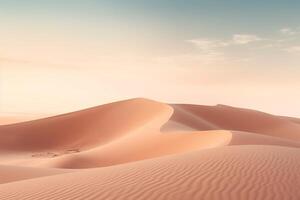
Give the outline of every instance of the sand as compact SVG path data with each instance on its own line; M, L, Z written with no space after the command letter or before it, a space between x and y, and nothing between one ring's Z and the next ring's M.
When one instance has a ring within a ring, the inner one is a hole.
M41 168L25 167L17 166L1 165L0 168L0 184L28 179L35 178L39 177L50 176L58 174L73 172L75 170L50 169L52 168Z
M37 120L0 126L0 199L64 200L71 199L85 200L102 199L287 199L300 199L300 176L298 172L300 165L300 119L273 115L253 110L238 108L222 105L212 106L190 105L171 105L147 99L138 98L108 104L66 114Z
M300 142L300 124L298 119L292 118L286 118L278 116L273 115L266 113L248 109L238 108L222 105L213 106L191 105L180 104L178 105L171 105L174 109L174 113L169 121L185 125L197 130L230 130L250 132L260 134L283 138L292 140ZM168 130L169 126L167 123L165 128Z

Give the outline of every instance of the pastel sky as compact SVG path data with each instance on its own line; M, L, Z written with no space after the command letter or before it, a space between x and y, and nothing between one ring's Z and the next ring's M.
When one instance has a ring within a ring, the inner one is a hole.
M144 97L172 103L223 104L256 109L280 115L300 116L300 1L296 0L179 0L48 0L29 0L25 1L9 0L0 0L0 115L54 115L127 98Z

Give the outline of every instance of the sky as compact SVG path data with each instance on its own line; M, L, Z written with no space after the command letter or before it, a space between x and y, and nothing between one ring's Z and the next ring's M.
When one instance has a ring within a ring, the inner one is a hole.
M294 0L251 0L155 0L151 1L141 0L46 0L42 1L32 0L23 1L9 0L0 0L0 116L15 115L53 115L129 98L142 97L173 103L186 103L210 105L221 104L255 109L280 115L300 116L300 11L300 1Z

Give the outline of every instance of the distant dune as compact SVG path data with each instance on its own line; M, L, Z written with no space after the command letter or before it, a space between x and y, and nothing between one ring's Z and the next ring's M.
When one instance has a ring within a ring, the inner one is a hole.
M103 105L96 107L52 117L25 122L0 126L0 199L60 200L75 199L81 200L108 199L232 199L300 199L300 176L298 172L300 168L300 119L273 115L253 110L232 107L223 105L209 106L179 104L170 105L147 99L138 98Z
M298 123L300 120L295 118L286 118L248 109L237 108L223 105L212 106L192 105L188 105L181 104L177 105L171 105L174 109L174 113L171 118L170 121L176 122L180 124L183 124L197 130L220 130L220 129L251 132L266 135L283 138L294 140L300 142L300 123Z
M4 125L11 124L19 123L27 121L29 121L39 118L43 117L41 116L34 116L20 115L17 114L13 115L5 115L0 116L0 125Z

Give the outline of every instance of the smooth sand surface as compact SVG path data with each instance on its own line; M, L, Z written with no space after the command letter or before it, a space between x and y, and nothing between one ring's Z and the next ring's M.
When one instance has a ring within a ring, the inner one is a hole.
M20 123L0 126L0 199L28 199L32 200L55 199L59 200L76 199L80 200L99 199L300 199L300 176L298 172L300 167L300 119L272 115L257 111L221 105L213 106L189 105L170 105L147 99L138 98L113 103L62 115Z
M33 179L0 185L0 199L28 199L35 200L72 199L83 200L106 199L181 199L187 199L191 200L195 199L227 199L236 200L245 199L280 200L284 199L297 200L300 196L299 183L300 185L300 175L298 172L300 165L300 153L299 149L274 146L239 146L223 147L173 156L170 156L105 168L93 169L86 171Z
M65 168L88 168L109 166L124 163L169 155L175 154L179 154L202 149L213 148L226 145L230 143L232 135L229 131L205 131L201 132L160 134L156 133L148 136L140 135L133 137L124 138L108 145L79 153L62 156L52 159L37 160L28 162L26 163L31 166Z
M52 169L50 168L34 168L30 167L10 166L5 166L1 165L0 168L0 184L28 179L35 178L39 177L50 176L58 174L73 172L73 170Z

